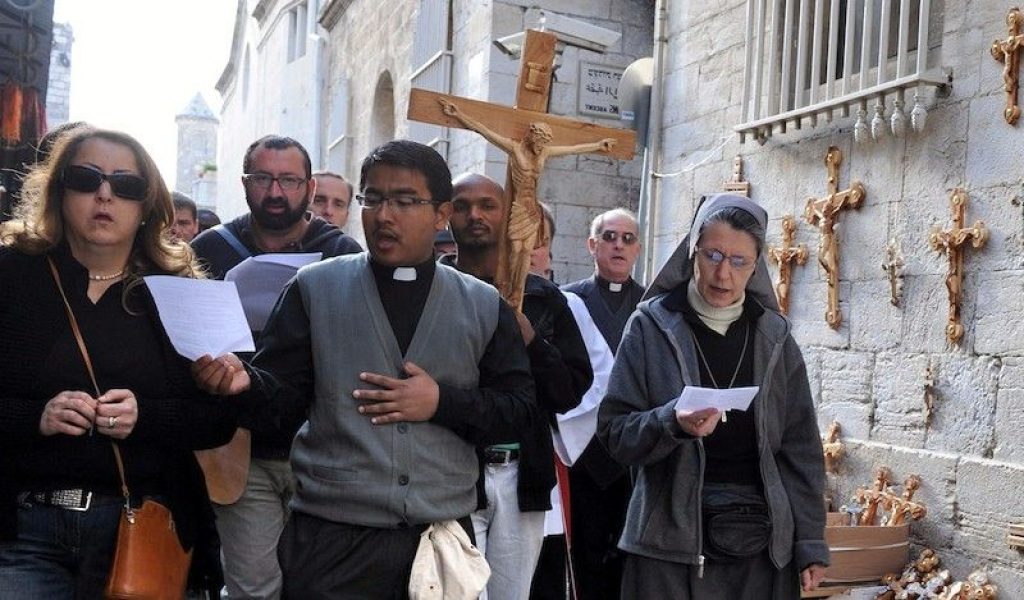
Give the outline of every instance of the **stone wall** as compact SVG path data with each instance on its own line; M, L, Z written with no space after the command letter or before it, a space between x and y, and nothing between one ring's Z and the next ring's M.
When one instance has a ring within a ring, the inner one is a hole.
M697 196L719 190L731 174L733 155L742 154L753 197L770 211L769 244L779 243L784 213L798 216L797 242L806 244L812 254L807 266L794 268L790 317L806 360L822 429L834 418L842 424L848 454L839 477L830 483L837 498L848 498L858 485L869 483L874 466L888 463L900 481L914 471L925 479L918 497L930 507L927 519L913 528L915 542L935 547L959 578L977 566L988 566L1003 598L1024 598L1024 564L1021 553L1006 546L1007 523L1024 521L1020 495L1024 482L1024 284L1024 212L1021 207L1024 133L1004 123L1001 69L987 50L993 39L1006 36L1004 2L947 0L944 10L933 12L933 31L942 31L932 62L954 69L952 93L942 98L928 92L929 120L925 132L858 145L852 141L853 117L773 136L763 147L751 141L741 145L731 129L740 122L746 1L707 0L670 5L663 139L664 172L681 174L663 180L654 262L663 262L687 229ZM845 319L837 331L824 322L827 286L817 262L818 232L801 219L806 198L826 193L825 153L832 144L844 152L839 186L862 180L867 194L863 206L840 217L840 306ZM929 248L928 235L933 226L950 227L949 195L956 186L968 190L967 222L983 219L992 231L986 248L966 251L963 316L966 333L960 345L948 346L944 331L947 312L946 259ZM889 304L889 281L880 266L890 238L902 246L905 286L901 307ZM932 366L937 400L929 423L924 412L925 371Z

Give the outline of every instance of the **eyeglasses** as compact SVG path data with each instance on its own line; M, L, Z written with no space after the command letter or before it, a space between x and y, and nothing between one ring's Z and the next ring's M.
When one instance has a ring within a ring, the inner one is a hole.
M104 180L108 181L113 194L126 200L141 201L145 198L148 186L146 180L137 175L129 173L120 173L106 174L92 167L81 165L70 165L64 171L62 179L63 186L67 189L79 192L90 193L97 191Z
M746 269L754 265L755 259L746 256L738 255L727 255L716 249L707 249L696 247L700 254L709 262L716 267L728 260L729 265L733 268L739 270Z
M423 199L410 195L386 195L375 193L367 193L354 196L363 208L370 210L376 210L386 203L393 209L404 210L408 210L417 205L426 205L435 203L433 200Z
M626 232L620 233L613 230L605 230L600 235L602 240L609 243L614 243L621 238L623 244L628 246L635 244L638 240L637 235L631 232Z
M242 177L245 182L254 188L264 190L269 189L276 180L283 191L297 191L308 179L300 177L287 175L278 177L274 177L268 174L259 173L253 174L244 174Z

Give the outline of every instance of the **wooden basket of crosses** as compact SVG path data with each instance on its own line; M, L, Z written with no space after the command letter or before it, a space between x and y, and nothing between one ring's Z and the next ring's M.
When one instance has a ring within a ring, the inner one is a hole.
M889 573L899 573L909 559L909 521L923 518L926 513L925 507L912 499L922 481L915 474L908 477L900 493L888 484L891 474L888 468L883 467L877 470L875 480L870 488L859 488L850 504L837 513L829 513L825 535L831 554L831 564L826 570L825 581L839 583L876 582Z

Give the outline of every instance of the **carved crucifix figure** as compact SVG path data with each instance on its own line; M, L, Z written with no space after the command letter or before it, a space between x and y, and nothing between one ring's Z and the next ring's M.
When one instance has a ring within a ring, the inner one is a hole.
M828 149L825 160L828 173L828 195L818 199L808 199L805 209L805 218L810 225L819 227L821 234L818 255L819 264L825 270L828 289L828 306L826 314L826 322L834 329L838 328L842 320L838 298L839 265L838 242L834 229L843 210L858 208L863 203L865 196L864 186L858 181L854 181L846 190L839 190L838 179L842 153L838 148L833 146Z
M946 254L948 259L948 272L945 280L949 299L949 310L946 330L947 340L954 345L962 338L964 330L961 320L962 286L964 274L963 268L964 256L964 247L968 242L976 249L985 245L990 232L982 221L976 221L973 227L964 228L968 194L961 188L955 188L950 199L953 215L953 224L950 230L936 230L932 232L929 239L931 247L938 252Z
M1013 125L1018 120L1021 111L1017 104L1018 94L1018 76L1020 57L1019 51L1024 45L1024 37L1021 33L1021 26L1024 21L1024 14L1017 8L1011 8L1007 15L1006 20L1008 27L1009 37L1004 40L995 40L990 49L992 56L1004 65L1003 72L1004 90L1006 94L1006 107L1004 111L1004 118L1008 124Z
M551 145L554 137L550 126L541 121L529 123L528 131L521 141L504 136L490 128L481 121L461 112L457 104L445 98L440 98L439 102L445 115L455 118L467 128L475 131L509 155L509 170L512 187L506 191L512 208L507 221L508 261L499 262L496 284L503 281L508 286L507 290L499 287L505 297L518 310L521 306L522 294L529 268L530 256L538 241L543 241L543 216L537 196L537 190L546 160L553 157L596 152L609 153L616 144L615 138L605 138L595 142L570 145ZM503 277L502 262L508 266Z
M796 227L796 222L793 215L785 215L782 222L783 236L781 247L771 247L767 250L770 261L779 265L779 279L775 286L778 303L783 314L788 314L789 304L789 292L792 274L792 265L794 261L798 265L805 265L809 256L805 245L801 244L795 248L792 244Z
M724 191L745 196L749 198L751 193L751 184L743 179L743 160L741 155L736 155L733 161L733 175L731 179L724 184Z
M544 222L538 202L537 188L546 159L556 156L596 152L615 158L627 160L633 157L636 133L628 130L609 128L545 113L555 52L555 37L548 33L530 30L527 36L517 91L515 108L416 89L410 91L408 119L475 131L510 155L505 193L510 202L506 203L506 233L499 242L499 262L494 284L505 299L518 311L521 307L523 289L528 271L530 255L537 243L545 239Z

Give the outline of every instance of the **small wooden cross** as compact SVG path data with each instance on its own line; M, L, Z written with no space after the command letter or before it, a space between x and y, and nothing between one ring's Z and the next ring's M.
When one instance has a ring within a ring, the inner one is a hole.
M837 421L833 421L829 426L826 436L822 439L826 473L838 474L838 464L844 453L844 447L839 437L841 430L841 426Z
M905 480L903 494L898 496L889 492L885 493L884 506L892 513L884 525L891 526L902 525L908 517L918 521L927 514L927 507L923 504L912 500L921 483L921 478L917 475L911 475Z
M962 286L964 274L963 266L964 258L964 246L969 242L976 249L984 246L989 236L989 231L982 220L977 220L972 228L964 228L966 207L968 195L964 189L956 187L950 198L953 215L953 224L950 230L933 230L929 239L931 247L938 252L946 254L948 259L948 271L946 279L949 301L949 311L946 332L949 343L956 344L963 337L964 329L961 320Z
M806 264L808 257L808 251L803 243L795 248L792 244L796 227L796 222L793 215L785 215L782 222L783 238L781 247L769 247L768 256L772 263L779 264L779 279L775 286L778 303L783 314L788 314L789 304L789 294L792 272L792 262L796 262L797 266Z
M902 269L905 263L895 240L891 240L886 247L886 258L882 263L881 267L886 273L888 277L890 285L890 303L894 306L899 306L902 298L903 285L904 283Z
M891 470L885 466L881 466L876 469L875 474L875 478L871 489L858 488L855 494L856 501L863 506L864 510L861 516L860 525L865 526L871 526L875 524L879 505L883 499L883 495L891 479Z
M475 131L509 155L509 168L506 186L505 229L499 244L499 261L494 284L504 298L517 310L521 310L524 285L529 268L530 256L538 240L545 240L544 221L537 196L537 187L547 158L566 155L599 152L607 156L627 160L633 157L637 138L632 130L604 127L587 122L546 114L556 39L551 33L527 31L516 97L516 106L511 107L417 89L411 89L407 117L412 120Z
M743 160L741 155L736 155L733 161L733 174L732 179L724 183L724 191L745 196L749 198L751 193L751 184L743 179Z
M1009 10L1006 19L1009 36L1006 40L995 40L990 49L993 58L1004 65L1003 72L1004 89L1007 102L1004 112L1004 118L1008 124L1014 125L1020 115L1020 109L1017 104L1018 94L1018 75L1020 59L1019 51L1024 44L1024 37L1021 33L1021 25L1024 20L1024 16L1019 9L1015 7Z
M826 322L834 329L838 328L842 320L838 298L839 265L838 244L834 229L840 214L843 210L860 207L866 195L863 185L858 181L854 181L849 188L840 191L838 183L839 167L842 160L842 152L835 146L829 148L825 158L828 175L828 195L818 199L808 199L805 209L805 218L808 223L819 228L821 232L818 256L819 263L826 272L828 291L828 306L826 314Z

